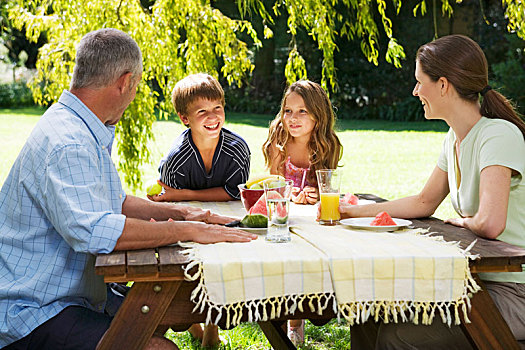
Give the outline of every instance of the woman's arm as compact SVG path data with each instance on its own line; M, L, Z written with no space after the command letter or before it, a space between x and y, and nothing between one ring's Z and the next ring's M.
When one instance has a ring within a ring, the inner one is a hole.
M441 202L442 202L449 192L447 173L436 166L421 192L417 195L407 197L391 201L381 203L364 205L356 205L340 204L340 209L342 218L355 217L363 217L374 216L383 211L388 212L391 216L399 218L410 218L427 217L433 214Z
M457 218L449 219L444 222L458 226L467 228L483 238L496 239L504 230L506 226L508 204L510 191L511 169L503 166L495 165L486 167L481 171L480 180L479 196L480 200L478 211L473 217Z

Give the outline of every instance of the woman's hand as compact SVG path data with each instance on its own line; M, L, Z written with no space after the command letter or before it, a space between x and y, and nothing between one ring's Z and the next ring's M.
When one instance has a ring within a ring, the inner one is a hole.
M444 221L445 223L460 227L462 227L466 228L465 218L449 218Z

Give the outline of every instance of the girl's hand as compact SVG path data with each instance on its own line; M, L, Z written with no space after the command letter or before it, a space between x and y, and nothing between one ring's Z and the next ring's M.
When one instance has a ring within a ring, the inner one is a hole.
M307 204L306 195L304 191L300 191L297 195L294 196L292 192L292 201L297 204Z
M308 186L304 187L302 191L300 191L298 187L294 187L292 191L292 201L297 204L313 204L317 203L318 199L318 195L317 190L315 187ZM294 195L294 190L295 190L296 195L295 193Z
M318 199L318 195L317 188L309 186L307 186L303 188L303 191L305 194L307 204L313 204L317 203Z

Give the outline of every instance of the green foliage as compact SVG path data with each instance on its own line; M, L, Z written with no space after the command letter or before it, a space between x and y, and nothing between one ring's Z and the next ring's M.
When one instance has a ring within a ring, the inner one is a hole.
M120 29L130 34L137 42L142 50L144 62L143 82L139 87L135 100L126 111L117 129L117 140L119 144L119 169L124 173L126 182L135 190L141 187L140 165L146 162L150 155L146 145L153 136L151 127L155 118L155 108L164 116L174 112L170 102L163 99L158 105L158 93L152 90L153 82L158 85L163 96L169 96L176 82L190 73L207 72L217 77L221 74L229 84L241 85L246 77L252 70L251 53L246 42L238 38L239 33L245 32L257 46L261 44L249 22L231 19L201 0L186 0L183 5L176 0L157 0L151 8L143 8L138 0L98 0L90 2L62 0L15 0L16 4L10 13L10 19L16 27L26 29L27 37L35 41L43 32L47 33L48 42L40 50L37 65L37 75L31 86L35 100L38 104L47 104L57 100L64 89L67 89L74 66L75 48L82 36L92 30L107 27Z
M512 101L516 106L521 115L525 115L525 93L523 88L525 85L525 42L520 40L513 40L512 36L508 36L508 39L512 42L506 54L506 60L492 65L491 67L494 77L491 83L493 87L498 87L500 92Z
M17 83L0 84L0 108L16 108L24 106L29 106L34 104L33 101L31 91L25 83L21 82L15 82Z
M25 30L28 38L35 41L45 32L48 42L40 49L36 77L31 86L35 100L43 105L57 100L62 91L67 88L74 64L75 46L83 35L89 31L105 27L114 27L129 33L140 45L144 58L144 75L136 99L126 112L117 131L117 140L119 144L119 168L125 175L125 181L135 190L141 186L140 166L146 163L150 155L146 145L153 136L151 128L157 112L164 117L173 113L173 107L165 96L169 96L175 83L189 73L208 72L233 88L245 86L254 68L254 51L261 47L263 41L268 42L285 33L289 42L275 64L288 82L307 77L320 82L334 99L334 103L345 115L353 107L371 106L370 111L358 111L363 115L373 113L385 119L418 120L411 102L397 101L392 95L410 96L412 80L405 71L397 76L388 68L380 75L376 73L364 77L360 70L370 71L368 67L378 66L383 58L398 70L405 57L405 51L414 53L411 43L431 40L420 27L399 36L399 28L406 24L398 20L403 8L408 8L412 16L419 12L423 16L427 11L427 0L422 0L402 7L402 0L268 0L236 0L238 14L225 13L213 7L211 0L162 0L148 1L126 0L10 0L10 19L16 28ZM508 29L525 39L525 1L502 0ZM261 112L264 105L274 110L273 101L278 103L284 87L277 89L276 84L268 84L274 91L263 95L263 102L256 103L249 89L232 96L247 106L253 104L257 108L249 110ZM441 0L441 14L451 16L454 2ZM357 81L353 74L339 70L349 64L356 64L349 69L366 80ZM254 25L242 16L253 21L255 17L262 22L257 33ZM392 110L380 109L380 104L398 103ZM341 55L347 52L345 46L350 46L353 56ZM438 0L433 0L432 4L437 8ZM284 18L284 28L278 27ZM355 40L357 45L346 45ZM410 61L403 66L411 68ZM434 8L434 25L437 12ZM404 40L398 42L396 36ZM308 41L307 47L301 44Z
M518 0L502 0L503 6L505 9L505 16L508 20L507 28L509 32L516 32L517 35L525 41L525 5L524 1Z

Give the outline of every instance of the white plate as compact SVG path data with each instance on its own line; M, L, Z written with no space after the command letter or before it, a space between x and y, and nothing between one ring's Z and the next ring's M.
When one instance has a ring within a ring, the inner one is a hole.
M358 205L363 205L376 203L375 201L366 199L359 199L358 201Z
M384 226L373 226L369 224L376 218L374 217L362 217L358 218L352 218L340 220L341 225L349 226L353 228L364 229L376 231L394 231L408 226L412 224L412 222L408 220L403 219L393 218L396 225Z
M248 232L256 234L264 234L264 236L267 232L267 228L258 228L242 227L238 226L240 227L235 227L235 228Z

